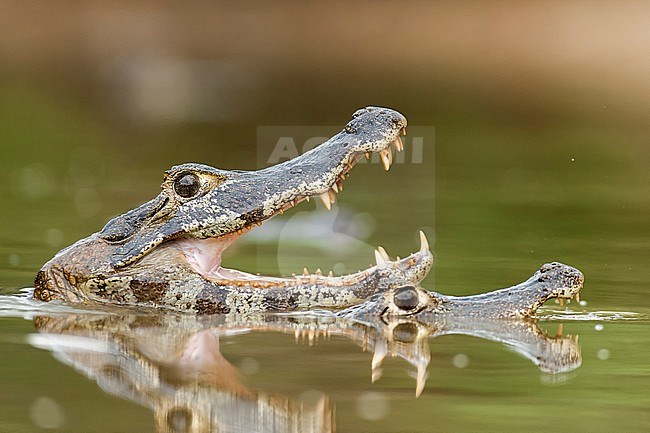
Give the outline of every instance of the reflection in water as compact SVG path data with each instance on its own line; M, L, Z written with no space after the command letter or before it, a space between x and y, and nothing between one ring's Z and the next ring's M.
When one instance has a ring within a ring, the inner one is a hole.
M466 321L442 319L429 323L400 319L388 322L379 318L363 322L328 315L261 315L239 321L227 316L204 316L198 317L170 315L148 316L136 315L60 314L34 317L34 323L40 334L31 335L30 341L33 345L52 351L56 358L95 380L104 391L138 403L153 410L158 432L173 432L243 431L252 432L330 432L335 430L333 411L326 396L322 396L312 404L296 402L284 397L251 390L240 378L239 371L221 355L219 338L246 331L267 331L295 333L296 339L311 342L323 335L341 335L349 338L367 350L372 350L372 382L381 378L381 362L388 355L401 357L416 368L416 397L424 390L430 358L429 339L448 334L463 334L503 343L516 352L529 359L543 371L552 374L568 372L580 366L581 355L577 337L548 337L533 321L517 320Z

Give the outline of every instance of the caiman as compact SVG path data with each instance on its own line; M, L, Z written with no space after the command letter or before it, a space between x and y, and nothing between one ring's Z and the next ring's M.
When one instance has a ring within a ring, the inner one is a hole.
M583 275L573 268L555 263L545 265L528 281L512 288L470 297L453 297L425 291L418 285L430 270L433 260L426 238L421 232L421 250L403 259L391 260L382 247L375 251L377 265L354 274L339 276L306 273L288 278L259 276L221 266L222 253L244 233L268 219L311 197L320 197L328 210L348 172L363 157L378 152L386 170L392 162L392 145L398 152L404 148L401 138L407 125L406 117L388 108L368 107L356 112L343 130L319 146L292 160L257 171L227 171L199 164L182 164L165 173L161 193L154 199L108 222L102 230L61 251L40 270L35 279L34 298L41 301L59 300L82 303L159 307L202 314L249 314L264 311L285 311L325 308L361 310L378 315L444 314L471 317L528 317L549 298L570 298L577 295L582 285ZM375 310L383 301L387 310ZM374 302L362 303L370 297Z
M102 230L62 250L39 270L35 280L34 298L43 301L60 300L78 303L102 303L137 306L162 307L201 314L281 311L327 307L342 308L357 304L379 290L387 289L396 277L418 284L431 268L433 259L424 239L421 251L385 266L374 266L364 271L344 276L323 275L319 272L285 278L261 276L223 267L220 262L223 252L244 233L274 216L312 197L319 197L328 210L350 169L363 157L378 153L387 171L392 163L392 146L397 152L405 148L400 136L406 133L407 119L401 114L388 108L369 107L356 111L343 130L319 146L292 160L256 171L228 171L193 163L176 166L165 173L160 194L152 200L108 222Z

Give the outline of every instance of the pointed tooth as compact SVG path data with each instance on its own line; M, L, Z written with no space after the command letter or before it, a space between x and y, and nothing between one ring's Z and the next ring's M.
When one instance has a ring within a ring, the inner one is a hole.
M305 196L306 201L309 202L310 202L310 196Z
M390 261L390 258L386 251L382 246L378 246L377 249L385 260L386 262Z
M333 272L330 270L328 274L328 277L333 278Z
M405 136L407 135L406 127L403 127L401 130L402 135Z
M580 300L580 297L578 292L575 296L576 303L577 301L579 304Z
M322 272L320 268L317 268L316 273L316 275L320 275L318 276L322 275Z
M369 160L370 160L371 156L371 152L365 152L364 154L366 159Z
M562 298L558 298L558 302L561 307L562 305L563 307L564 303Z
M334 203L336 199L336 193L331 187L328 191L329 198L332 203Z
M322 201L324 205L327 210L331 210L331 202L329 194L329 191L326 192L319 195L319 196Z
M331 189L332 190L337 193L339 192L338 184L335 182L336 183L332 184Z
M390 151L390 149L385 149L379 152L380 158L386 171L390 170L391 161L391 157L388 155L392 155Z
M310 275L310 274L307 268L305 267L303 271L303 275L306 276Z
M340 179L336 181L337 189L338 187L338 192L341 192L343 189L342 179L341 181Z
M378 270L379 269L383 269L387 267L387 263L382 254L377 250L375 250L375 256Z
M404 150L404 146L400 136L398 136L394 142L394 145L396 149L397 152L402 151Z
M420 231L420 239L421 243L420 252L426 252L430 249L428 241L423 231Z

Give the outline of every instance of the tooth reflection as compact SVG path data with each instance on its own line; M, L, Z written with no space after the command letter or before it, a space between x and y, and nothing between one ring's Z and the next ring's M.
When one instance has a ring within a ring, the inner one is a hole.
M41 334L30 337L29 342L57 354L58 359L97 381L105 391L152 408L160 431L168 431L170 425L192 431L247 431L249 421L263 419L281 426L288 432L318 431L322 432L335 431L334 416L327 396L318 397L313 405L251 389L241 378L242 374L250 377L263 372L265 363L262 359L249 353L234 365L220 353L223 337L252 332L278 332L292 334L304 347L300 350L313 350L309 346L328 344L326 340L332 334L348 338L372 353L370 381L377 382L382 378L382 364L386 357L401 358L413 367L416 398L424 392L431 358L430 346L434 338L449 334L469 335L501 343L520 355L529 359L543 372L550 375L569 372L580 366L582 358L577 336L551 337L544 334L535 323L529 321L444 319L422 322L406 318L391 319L374 316L362 321L324 313L302 314L256 315L245 319L226 316L126 316L76 315L34 318L34 323ZM69 344L83 340L86 344Z

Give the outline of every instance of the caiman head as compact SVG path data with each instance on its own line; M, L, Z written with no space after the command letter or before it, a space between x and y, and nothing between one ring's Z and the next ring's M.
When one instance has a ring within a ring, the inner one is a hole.
M392 161L392 145L397 151L404 150L401 138L407 124L405 117L394 110L376 107L367 107L356 112L343 130L321 145L292 160L257 171L229 171L193 163L176 166L165 173L160 194L152 200L108 222L102 230L61 251L36 276L34 297L41 300L100 301L115 303L161 305L191 309L193 303L215 297L220 299L211 303L210 312L230 312L229 303L257 303L260 310L270 306L282 309L294 307L311 292L337 293L345 286L366 286L366 292L345 293L345 302L335 298L323 299L323 305L342 306L368 295L367 287L379 284L384 266L375 266L362 273L339 277L310 274L289 278L263 277L221 266L222 253L245 232L311 197L319 197L328 210L342 186L342 181L360 158L378 152L387 171ZM427 249L391 264L391 269L417 282L426 276L433 258ZM233 292L248 294L246 300L238 299ZM295 287L302 287L299 293L286 294ZM283 300L274 305L274 298ZM262 295L258 289L266 289Z
M579 299L579 293L583 286L584 276L579 270L564 264L554 262L545 264L526 281L511 287L477 295L460 297L448 296L424 289L407 281L402 284L395 282L390 289L374 294L365 302L342 311L338 314L343 316L362 320L369 317L408 317L415 320L432 321L442 316L449 318L460 316L465 320L493 318L518 318L531 317L546 301L553 299L564 300Z

